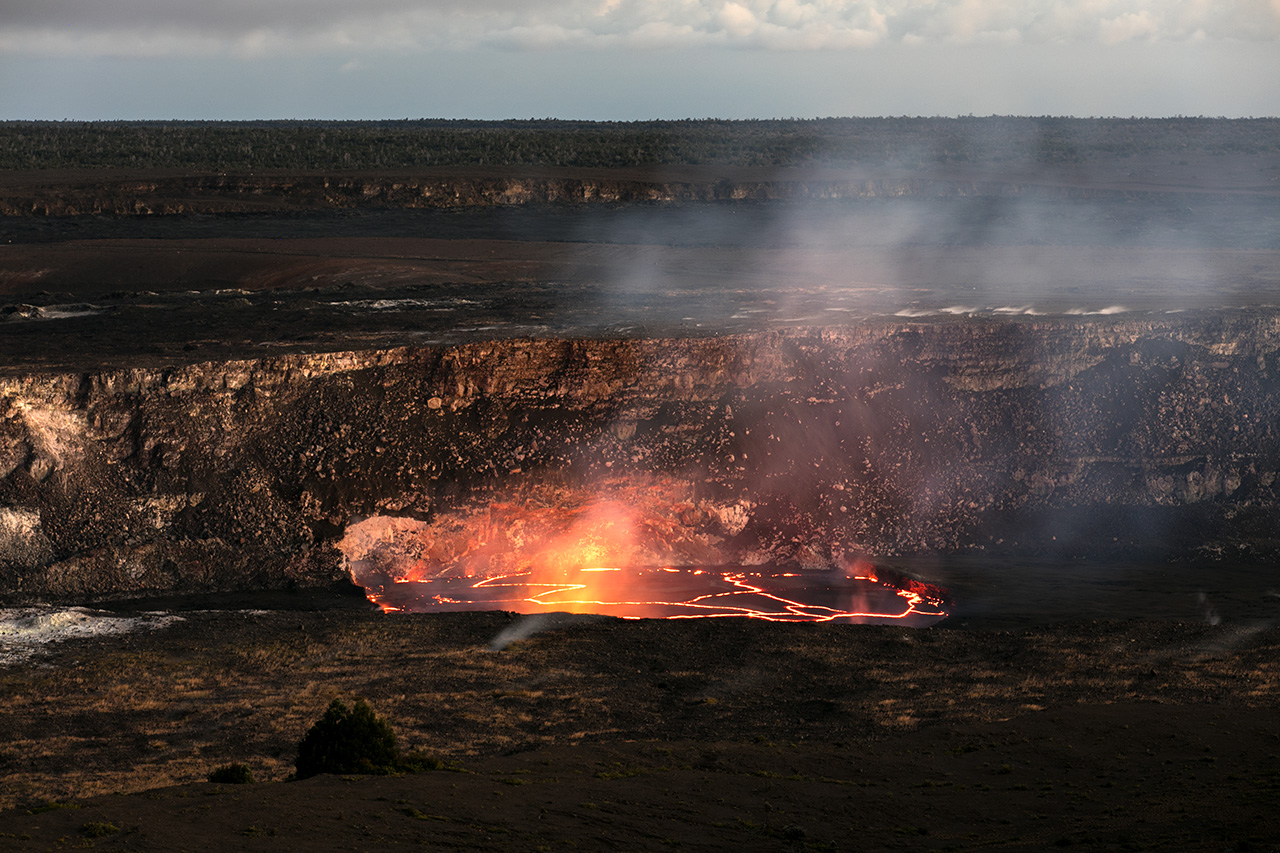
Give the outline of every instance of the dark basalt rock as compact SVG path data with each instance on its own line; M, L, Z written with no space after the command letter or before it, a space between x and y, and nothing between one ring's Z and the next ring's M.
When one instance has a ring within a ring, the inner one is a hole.
M0 382L0 591L6 599L137 596L141 594L329 585L347 577L336 543L349 521L375 514L431 518L440 511L499 497L518 484L548 481L579 487L651 476L680 479L697 498L744 515L723 534L779 563L820 564L841 549L879 556L936 550L1123 557L1263 559L1280 553L1276 529L1280 449L1280 313L1258 311L1068 319L1025 318L900 321L685 339L514 340L203 363L175 368L13 376Z
M117 217L244 213L276 211L383 209L456 209L483 206L571 204L676 204L718 202L788 202L915 197L939 199L982 197L1031 197L1057 200L1102 195L1143 196L1152 189L1085 189L983 176L941 174L922 177L901 169L888 175L847 169L789 174L787 170L722 168L713 175L686 167L639 169L620 176L617 169L549 168L540 169L487 167L481 170L447 168L403 173L335 174L150 174L138 178L90 172L70 183L64 174L18 173L0 202L0 217L107 215Z

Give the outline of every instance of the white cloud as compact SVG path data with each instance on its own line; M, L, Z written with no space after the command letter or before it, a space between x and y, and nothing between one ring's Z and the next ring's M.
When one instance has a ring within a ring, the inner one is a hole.
M743 38L754 34L759 27L760 22L751 10L735 2L726 2L722 7L717 17L720 25L729 36L736 38Z
M575 48L730 46L790 50L826 50L864 47L879 43L1102 43L1235 39L1280 40L1280 0L367 0L358 4L343 0L0 0L0 53L15 54L180 56L216 52L242 56L345 50L461 48L491 43L528 50Z
M792 0L779 0L772 5L770 12L770 18L772 22L781 26L794 29L801 29L817 20L821 19L821 13L814 4Z
M1112 44L1144 38L1150 38L1155 37L1159 29L1157 21L1147 11L1127 13L1110 19L1103 20L1099 23L1100 39L1104 44Z

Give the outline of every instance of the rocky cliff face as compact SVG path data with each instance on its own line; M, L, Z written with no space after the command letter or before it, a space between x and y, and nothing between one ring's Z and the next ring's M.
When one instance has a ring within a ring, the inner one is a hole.
M7 377L0 387L0 591L6 598L73 597L326 584L346 577L338 542L349 522L375 514L430 521L544 485L571 490L676 487L724 552L813 567L853 549L879 555L937 549L1239 557L1275 554L1280 490L1280 313L1233 312L1082 320L1027 318L869 324L671 340L521 340L207 363L174 369Z
M850 170L820 174L750 169L677 168L649 173L637 169L620 176L616 170L566 169L523 170L492 168L479 173L467 170L429 170L392 176L384 173L317 175L238 174L117 176L109 172L87 173L69 181L61 172L49 177L39 173L10 178L0 201L0 216L157 215L244 213L287 210L455 208L496 205L610 203L670 204L702 202L789 202L910 197L926 199L1024 197L1055 199L1120 196L1170 195L1180 189L1166 186L1085 187L1056 175L1037 180L965 175L919 175L901 169L885 174Z

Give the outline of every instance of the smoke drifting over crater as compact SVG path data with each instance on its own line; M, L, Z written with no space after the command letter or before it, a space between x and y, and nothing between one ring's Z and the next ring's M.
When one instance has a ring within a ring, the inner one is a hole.
M519 597L561 605L580 572L640 572L651 587L713 569L728 588L685 595L768 595L794 617L814 603L762 585L800 574L852 581L860 564L927 557L1099 561L1262 561L1275 554L1280 399L1275 154L1223 154L1204 140L1188 151L1185 136L1215 128L1237 149L1270 123L956 119L818 123L820 130L901 127L899 148L874 165L491 169L329 176L234 175L16 188L4 201L12 216L7 275L32 300L9 311L11 360L38 366L3 380L2 588L12 596L138 595L155 591L323 585L349 577L385 591L468 579L466 597L499 599L515 586L557 589ZM1134 156L1102 156L1110 143L1144 134ZM147 294L100 292L109 276ZM45 308L78 304L97 312L55 317ZM565 577L497 585L538 569ZM211 270L244 286L208 288ZM153 216L79 216L91 209ZM222 240L192 238L212 226Z
M604 265L594 307L604 331L638 336L678 326L687 334L715 333L736 322L763 327L928 319L942 328L902 326L849 361L826 348L842 336L833 330L773 379L678 413L622 409L606 416L607 429L575 444L558 488L538 483L548 470L522 457L457 511L447 511L394 547L384 542L353 559L353 575L387 608L472 607L477 594L443 582L482 579L480 599L537 608L593 606L606 613L628 594L595 591L573 572L598 567L764 566L775 572L823 573L885 554L1025 549L1062 555L1149 554L1154 543L1176 537L1181 513L1168 510L1219 473L1198 468L1199 453L1150 435L1177 417L1166 381L1196 358L1181 341L1146 341L1123 356L1060 333L1104 334L1109 318L1133 315L1139 325L1164 322L1169 312L1271 310L1275 282L1236 278L1229 255L1242 250L1274 253L1280 242L1268 225L1274 199L1182 194L1139 205L1121 189L1075 197L1061 191L1062 170L1026 168L1016 185L995 167L964 167L932 197L813 198L772 203L745 198L675 208L618 207L568 223L571 241L635 248ZM1252 406L1269 397L1271 344L1264 343L1242 376L1223 402ZM957 157L985 140L964 129L903 160ZM611 384L621 393L653 364L631 353L613 356ZM1145 453L1184 457L1195 471L1151 478ZM732 247L731 267L696 267L681 251ZM1084 185L1123 181L1114 164L1086 164L1072 175ZM703 369L751 371L741 354L718 354ZM1115 273L1113 258L1142 255L1143 276ZM1222 495L1239 496L1245 474L1224 474ZM937 357L944 372L901 370ZM651 601L644 581L635 578L631 597ZM1014 158L1029 165L1044 152L1028 151Z

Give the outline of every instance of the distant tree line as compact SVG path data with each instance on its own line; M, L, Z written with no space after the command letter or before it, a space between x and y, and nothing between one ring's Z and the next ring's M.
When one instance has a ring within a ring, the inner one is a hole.
M992 162L1072 163L1095 158L1160 153L1177 155L1280 152L1280 119L1219 119L1199 117L1107 119L1035 117L855 118L609 122L545 120L256 121L0 122L0 170L87 168L161 168L193 171L410 169L443 166L540 166L619 167L665 165L791 166L865 163Z

